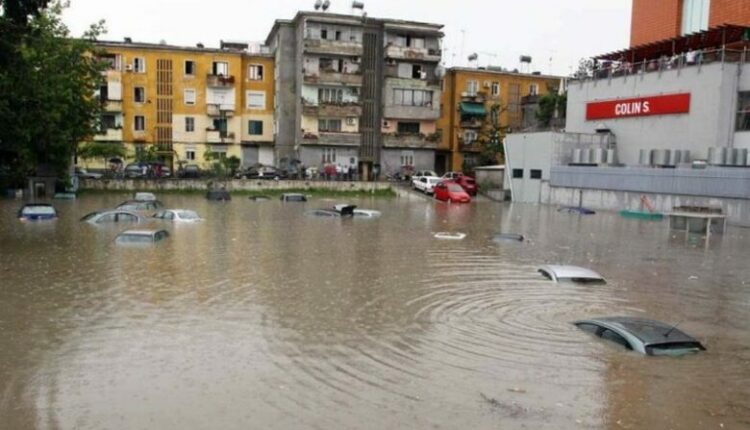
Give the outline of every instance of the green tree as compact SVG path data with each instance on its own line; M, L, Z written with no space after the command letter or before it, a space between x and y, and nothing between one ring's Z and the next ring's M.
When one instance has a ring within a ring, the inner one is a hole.
M97 60L92 42L103 30L103 22L92 26L82 38L71 38L68 29L61 20L62 11L68 4L61 1L35 0L0 0L0 106L0 172L2 185L15 185L38 165L46 164L63 176L67 172L78 144L94 134L101 107L93 95L102 79L103 63Z
M127 155L127 150L123 145L115 143L90 142L78 147L77 154L79 158L88 159L95 159L99 158L103 160L105 165L106 165L109 159L114 158L124 159Z
M553 92L540 97L539 101L539 105L536 113L536 117L542 127L550 127L553 123L553 119L564 119L566 114L567 98L567 94L560 94Z

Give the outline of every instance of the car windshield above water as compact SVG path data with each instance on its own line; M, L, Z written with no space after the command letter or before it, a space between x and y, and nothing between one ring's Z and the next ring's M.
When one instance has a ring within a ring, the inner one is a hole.
M20 216L48 216L53 217L57 214L55 209L53 206L46 204L28 204L23 207L20 212Z
M555 282L568 281L578 283L599 283L603 284L607 282L601 275L589 269L577 266L555 265L547 265L539 268L537 271L547 278Z

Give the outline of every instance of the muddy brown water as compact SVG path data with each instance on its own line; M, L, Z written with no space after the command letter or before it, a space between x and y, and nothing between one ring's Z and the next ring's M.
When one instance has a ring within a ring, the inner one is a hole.
M544 207L490 203L450 206L421 199L353 199L359 206L383 211L378 220L319 219L303 216L304 209L332 206L333 200L313 200L305 204L254 202L241 197L222 205L194 196L160 196L168 206L196 209L207 221L197 225L157 224L172 232L167 242L147 248L117 247L112 240L124 226L97 227L77 221L87 212L119 203L123 196L90 196L55 203L62 217L56 222L23 224L15 219L18 201L0 201L0 429L343 429L426 428L665 429L750 428L750 230L732 228L705 250L699 241L670 236L665 223L626 220L606 213L583 217ZM708 352L683 358L645 357L595 339L570 324L575 319L607 315L646 316L675 323L707 345ZM556 285L540 277L534 269L542 263L567 263L591 267L609 278L606 285ZM523 233L526 243L495 243L490 237L497 232ZM431 236L436 231L467 232L464 241L438 241Z

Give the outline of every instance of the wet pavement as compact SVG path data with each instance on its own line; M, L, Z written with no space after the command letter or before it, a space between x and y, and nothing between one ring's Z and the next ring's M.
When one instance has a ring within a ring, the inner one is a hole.
M320 429L445 428L614 429L661 428L665 429L750 428L750 230L730 227L727 235L714 237L707 251L697 238L671 237L666 222L633 221L608 213L586 216L555 212L554 208L482 202L464 206L448 205L417 198L349 199L361 207L381 210L382 217L374 220L320 219L303 215L306 209L331 206L337 201L316 199L306 203L256 202L239 197L228 203L211 203L198 196L160 195L167 206L196 209L207 221L196 225L152 224L169 229L170 239L154 247L118 247L112 240L125 226L96 227L77 221L89 211L118 204L128 196L88 195L76 201L55 201L62 218L52 223L20 223L15 217L19 201L0 201L0 428L5 429ZM576 319L607 315L645 316L673 323L703 342L708 352L683 358L645 357L592 337L569 323ZM537 265L562 262L590 267L609 279L606 285L553 284L536 273ZM493 233L522 233L527 242L493 242ZM432 236L439 231L467 233L463 241L439 241Z

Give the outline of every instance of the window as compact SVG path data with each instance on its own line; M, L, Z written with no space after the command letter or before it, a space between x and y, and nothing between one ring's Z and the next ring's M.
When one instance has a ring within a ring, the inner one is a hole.
M145 58L141 57L135 57L133 61L133 68L134 72L139 73L145 73L146 69L145 60Z
M412 65L412 78L415 79L425 79L426 77L426 73L424 73L422 65Z
M144 131L145 129L145 117L141 115L136 115L134 118L134 130L137 131Z
M408 35L399 35L396 40L398 46L416 48L424 48L425 44L425 39L421 37L415 37Z
M248 134L251 135L262 135L263 133L263 121L251 120L249 121L248 122Z
M341 119L320 119L318 125L318 130L321 132L341 132Z
M470 80L468 81L467 82L467 91L469 95L474 96L477 94L478 90L478 81L474 80Z
M710 0L683 0L682 19L682 35L708 30L710 5Z
M533 84L529 85L529 95L532 96L538 95L539 89L539 88L538 84Z
M195 122L194 117L185 117L185 132L194 132L195 130Z
M393 105L412 106L432 107L433 95L433 91L404 89L394 89Z
M414 152L412 151L402 151L401 154L400 158L401 166L414 166Z
M213 120L213 128L215 131L219 131L222 137L226 137L225 136L227 132L227 119L225 118L216 118L214 119Z
M105 114L101 116L101 129L103 130L112 129L116 128L116 120L115 115L107 114Z
M416 122L398 122L397 129L398 133L407 134L420 134L420 123Z
M322 158L322 163L335 163L336 161L336 149L334 148L325 148L323 149Z
M343 103L343 89L325 88L320 88L318 93L319 103Z
M266 109L266 96L265 91L247 91L246 96L246 107L249 109Z
M194 150L187 150L185 153L185 159L190 161L194 161L196 158L196 154Z
M322 28L321 30L320 37L322 39L327 39L328 37L328 30L326 28Z
M463 134L463 143L466 144L472 144L476 142L478 137L478 134L476 130L465 130Z
M186 60L184 64L184 74L187 76L191 76L195 75L195 62L191 60Z
M335 35L334 39L337 41L339 41L341 40L342 32L337 30L336 32L335 30Z
M512 172L512 177L515 179L521 179L524 177L523 173L523 169L513 169Z
M500 93L500 83L498 82L493 82L492 84L491 91L491 95L494 97L499 97Z
M736 131L750 131L750 90L745 92L740 92L738 96L738 109L736 121Z
M145 91L144 87L134 87L134 102L137 103L145 103Z
M249 65L248 68L248 79L251 80L258 80L262 81L263 79L263 66L261 65Z
M630 345L625 338L611 330L607 329L603 329L599 334L602 339L610 340L623 346L629 349L631 349Z
M196 101L196 93L195 89L185 89L184 92L184 103L187 105L195 105Z
M213 62L212 67L212 75L219 76L229 76L229 67L227 62Z
M533 169L531 170L530 171L530 178L533 179L542 179L542 170L537 169Z

